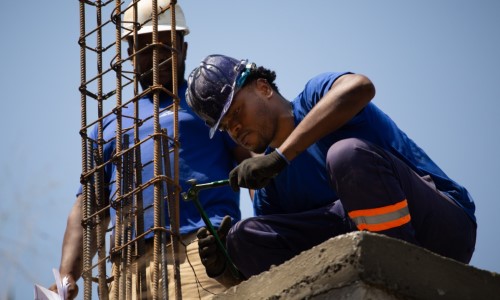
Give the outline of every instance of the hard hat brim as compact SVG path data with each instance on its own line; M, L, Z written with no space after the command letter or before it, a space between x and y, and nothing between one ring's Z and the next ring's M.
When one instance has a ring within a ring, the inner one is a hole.
M222 120L227 113L231 105L235 95L239 90L241 88L237 86L238 78L244 71L248 61L247 59L244 59L239 61L239 69L235 76L231 91L227 98L227 99L224 105L220 116L218 120L214 126L210 128L209 136L211 140L216 132L219 129L221 120Z
M153 26L144 26L138 31L138 35L139 34L151 33L153 30ZM176 26L175 29L176 31L180 31L184 32L184 35L188 35L189 33L190 32L188 27L178 26ZM169 25L158 25L158 31L171 31L172 27Z
M221 120L223 119L232 103L235 93L235 84L233 84L233 86L232 90L229 95L224 106L220 116L218 120L214 126L210 128L209 134L209 138L212 139L215 134L215 132L219 129Z
M152 33L154 27L150 26L145 26L141 28L141 29L137 31L137 34L143 34ZM186 27L180 26L176 26L176 31L183 32L184 37L190 33L190 31L188 27ZM169 31L173 28L169 25L158 25L158 32ZM123 33L122 38L123 39L134 36L132 32L129 33Z

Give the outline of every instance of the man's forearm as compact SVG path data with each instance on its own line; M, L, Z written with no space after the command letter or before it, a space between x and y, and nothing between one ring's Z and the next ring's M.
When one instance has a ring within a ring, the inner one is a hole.
M76 281L80 278L82 271L83 241L83 229L81 225L82 216L81 209L81 195L76 200L76 201L68 217L66 230L64 236L62 247L60 270L59 270L62 276L69 275Z

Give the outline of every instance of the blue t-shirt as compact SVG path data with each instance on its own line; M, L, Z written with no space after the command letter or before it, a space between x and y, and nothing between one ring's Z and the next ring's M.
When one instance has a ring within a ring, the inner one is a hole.
M371 102L353 118L337 130L329 134L312 145L299 155L264 188L256 191L254 198L254 210L257 215L297 212L316 208L327 205L338 198L334 190L329 183L329 177L326 167L326 156L329 148L336 142L340 140L353 137L365 140L379 146L399 158L421 176L430 175L439 190L446 194L465 210L468 215L475 221L475 206L471 197L466 189L449 178L427 155L423 150L419 147L384 113ZM343 73L325 73L312 78L306 85L304 89L292 102L296 127L330 89L335 80L348 72ZM267 149L268 154L274 149Z
M200 118L196 116L186 103L184 97L187 86L186 81L179 89L179 94L181 98L178 115L180 148L179 153L179 183L182 188L182 192L186 192L191 186L186 182L190 179L196 179L197 183L205 183L213 181L227 179L229 173L236 164L233 157L233 151L236 145L227 134L219 132L210 140L209 135L209 129ZM219 226L222 219L225 215L230 215L234 221L240 220L241 216L239 208L239 194L233 192L229 186L225 186L199 191L199 200L209 218L214 226ZM184 201L180 196L179 212L180 216L180 233L185 234L193 232L205 225L194 203ZM139 118L146 121L140 126L139 133L142 142L154 133L152 113L153 109L153 95L151 94L139 100ZM116 126L116 115L113 114L105 118L103 122L104 142L104 161L109 161L116 150L115 142ZM151 138L140 146L142 169L142 183L147 183L154 175L153 156L153 139ZM145 231L153 227L153 194L154 188L152 184L143 191L144 208L147 208L144 214ZM105 184L112 200L116 198L116 166L113 162L105 166ZM166 110L159 114L160 128L166 128L169 137L173 138L174 130L174 116L172 111ZM133 127L134 105L130 104L122 109L122 130ZM160 102L160 110L172 104L172 98L162 95ZM126 133L129 137L128 149L134 146L133 130ZM89 136L92 140L97 140L97 128L95 125ZM173 177L174 158L172 150L170 155L171 175ZM165 213L165 224L170 224L168 214ZM111 221L114 221L115 212L112 208ZM169 150L173 145L172 139L169 141Z

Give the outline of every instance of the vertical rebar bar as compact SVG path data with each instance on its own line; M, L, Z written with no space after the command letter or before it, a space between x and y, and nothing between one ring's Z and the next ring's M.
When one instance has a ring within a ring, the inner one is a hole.
M145 247L145 240L142 238L136 241L136 246L137 268L137 276L136 278L137 292L141 294L147 292L146 271L146 263L144 259L140 259L146 254ZM134 195L134 203L136 210L136 218L135 229L137 236L141 236L144 232L144 214L143 195L141 190ZM132 63L135 76L133 78L133 86L134 98L139 94L139 84L137 68L136 54L138 50L137 35L137 30L134 24L133 30L133 40L132 47L133 54ZM141 156L141 147L134 147L134 164L135 186L139 186L143 183L142 174L143 168ZM134 123L133 127L134 133L134 143L136 144L140 142L140 136L139 132L141 124L139 106L139 101L134 101ZM133 14L133 22L137 25L137 12L136 5L134 5Z
M116 134L115 136L116 154L114 158L116 166L116 179L115 183L116 187L116 196L117 201L121 201L122 189L122 181L123 171L122 158L120 154L122 149L122 114L121 106L122 102L121 83L121 64L118 64L119 68L116 74L116 106L115 110L116 118ZM120 262L115 265L113 277L115 281L116 287L113 297L114 300L124 299L125 292L124 287L125 283L122 281L126 280L125 268L126 260L125 262L123 253L126 249L119 254ZM116 214L115 241L115 246L121 247L126 237L123 231L126 226L123 221L123 203L117 203L116 206L118 208ZM116 57L121 59L121 24L120 20L116 20L116 29L115 34L116 38L115 42L116 50ZM118 10L121 3L117 0L116 6L118 6Z
M159 135L160 131L159 120L159 91L158 87L159 83L158 64L158 47L156 47L158 40L158 9L157 0L152 0L152 44L154 45L152 57L153 81L153 102L154 152L153 158L154 172L154 179L161 175L160 170L160 142ZM161 231L158 230L161 224L161 205L160 201L162 201L161 188L162 182L155 180L154 185L154 197L153 201L154 213L154 254L153 275L153 299L158 300L159 298L158 288L159 278L159 269L161 248Z
M82 168L82 174L86 174L88 170L88 159L87 144L88 144L86 128L87 124L86 95L85 91L86 89L86 52L85 29L85 1L79 1L80 35L79 39L80 51L80 95L81 117L81 146ZM91 299L91 294L92 286L90 266L91 266L91 255L90 251L91 241L91 230L89 222L83 224L83 239L82 260L83 273L82 275L84 283L84 299L87 300ZM90 191L90 183L82 178L82 215L83 219L87 220L90 214L90 199L89 195Z
M88 219L92 213L92 204L94 201L92 184L90 180L84 179L82 194L83 196L82 200L83 202L82 211L83 209L82 218L87 221L83 223L83 272L82 276L84 281L84 300L91 300L92 286L92 276L91 263L92 257L91 253L92 241L92 222ZM81 145L85 150L83 159L85 162L84 170L88 170L92 168L92 161L93 161L91 153L93 153L87 149L92 149L93 145L93 142L84 138L85 145Z
M98 126L98 132L97 153L96 158L99 162L99 165L104 162L103 157L104 153L103 148L104 139L103 134L103 124L102 119L104 114L103 111L103 79L101 75L103 70L103 58L102 35L102 3L100 0L96 0L95 4L96 8L97 40L96 52L97 54L97 68L98 76L97 80ZM105 243L103 243L105 234L104 221L101 213L96 216L96 232L98 261L100 261L98 268L99 295L100 299L108 299L108 294L106 286L106 267L104 259L106 255ZM106 194L104 191L103 180L104 176L102 168L99 168L95 175L95 179L96 205L99 210L106 205L104 199Z
M133 215L134 213L131 198L128 193L132 190L132 179L133 173L132 152L126 151L122 158L123 164L123 195L129 195L123 199L122 199L124 215L124 226L125 230L124 235L124 244L128 245L124 249L125 268L124 271L126 273L121 276L125 278L125 299L132 299L132 270L133 272L132 263L132 243L128 243L132 240ZM123 149L125 150L129 149L129 134L123 134Z
M172 85L174 118L174 169L174 176L175 186L179 186L179 151L178 147L179 143L178 113L179 109L178 88L177 67L178 61L177 48L176 14L175 10L176 0L170 0L171 12L171 44L174 46L171 51L172 63ZM171 214L170 224L172 248L175 289L176 299L182 299L181 282L179 263L178 257L179 249L179 198L179 191L176 191L173 199L169 199Z
M172 215L175 215L175 205L174 203L175 187L171 178L171 170L170 153L168 132L166 128L162 128L162 147L163 157L164 173L166 176L166 197L168 205L168 210L170 222L170 229L176 226L175 220L172 219ZM176 248L172 247L173 262L174 274L174 280L177 280L178 272L176 272L176 269L179 264ZM178 238L173 236L175 233L171 229L171 241L178 241ZM167 283L167 293L169 292ZM180 285L180 276L178 279ZM174 288L177 289L177 283ZM178 295L176 290L173 291ZM172 243L172 246L176 245Z

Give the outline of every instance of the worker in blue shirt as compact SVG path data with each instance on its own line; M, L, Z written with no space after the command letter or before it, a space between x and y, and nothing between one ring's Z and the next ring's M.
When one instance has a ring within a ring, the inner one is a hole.
M226 242L228 253L243 275L248 277L269 269L271 265L278 265L307 249L337 235L356 230L367 230L403 240L464 263L469 263L474 250L476 235L475 204L466 189L448 177L417 144L408 137L392 120L371 101L375 95L375 86L366 76L347 72L330 72L317 75L308 81L303 90L293 101L289 101L280 94L275 82L275 72L248 62L221 55L210 55L189 75L186 101L211 129L211 136L218 130L227 131L236 142L254 152L263 154L244 161L230 172L230 183L235 191L240 187L255 189L253 203L256 216L239 222L227 233ZM212 273L224 274L227 269L209 234L203 231L199 250L206 267Z

